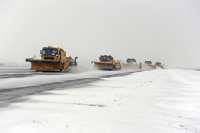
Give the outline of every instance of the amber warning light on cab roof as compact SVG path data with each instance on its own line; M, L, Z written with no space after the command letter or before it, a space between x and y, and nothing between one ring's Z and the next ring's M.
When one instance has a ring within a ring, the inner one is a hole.
M110 55L100 55L103 56L112 56Z
M43 46L43 48L59 48L59 46L50 46L46 47L48 46Z

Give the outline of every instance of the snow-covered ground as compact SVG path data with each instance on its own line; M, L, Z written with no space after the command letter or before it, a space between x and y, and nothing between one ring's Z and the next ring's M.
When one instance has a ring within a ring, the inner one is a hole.
M65 132L74 133L80 132L89 133L200 133L200 72L198 71L175 69L159 70L146 71L134 73L130 75L118 77L104 78L98 81L60 90L55 90L47 91L43 96L42 94L26 96L27 101L12 104L8 107L0 109L0 133L67 133ZM6 86L4 82L10 83L9 79L1 81L1 84ZM56 75L56 80L59 76L63 79L62 75ZM95 77L91 72L90 78ZM20 83L15 82L16 85L20 86ZM36 82L31 80L28 83ZM82 74L82 78L86 75Z

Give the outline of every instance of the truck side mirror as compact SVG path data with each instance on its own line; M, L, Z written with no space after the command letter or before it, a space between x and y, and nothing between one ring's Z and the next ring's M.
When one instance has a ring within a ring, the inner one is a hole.
M40 54L42 54L42 50L40 50Z
M101 60L101 57L99 57L99 60Z

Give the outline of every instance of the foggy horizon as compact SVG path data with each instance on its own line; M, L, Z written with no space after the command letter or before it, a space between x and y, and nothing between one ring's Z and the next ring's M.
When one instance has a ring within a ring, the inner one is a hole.
M13 61L19 63L24 63L26 58L32 58L35 54L38 60L40 57L40 51L43 46L58 46L66 51L66 56L70 56L73 58L78 57L77 63L81 66L92 66L91 61L98 60L101 54L110 54L117 60L125 62L127 58L135 58L138 63L140 62L144 63L145 60L151 60L153 63L160 62L166 66L173 67L196 68L200 67L200 51L200 1L196 0L184 1L179 0L175 1L162 1L154 0L150 2L146 0L142 1L133 1L129 0L121 1L117 0L97 1L88 0L82 1L66 1L62 0L58 1L47 1L43 0L39 1L27 1L23 0L15 1L0 0L0 45L1 49L0 54L0 62L9 62Z

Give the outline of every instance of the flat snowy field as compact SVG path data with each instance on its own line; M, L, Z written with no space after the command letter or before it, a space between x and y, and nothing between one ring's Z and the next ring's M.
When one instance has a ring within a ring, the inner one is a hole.
M65 132L74 133L82 132L85 133L200 133L200 71L185 70L177 69L166 69L162 70L156 70L137 72L130 75L107 78L101 78L100 80L82 85L79 85L58 90L47 91L41 94L25 96L28 100L21 102L11 104L8 107L0 109L0 133L67 133ZM28 84L35 84L35 82L41 82L43 75L37 81L26 78L27 82L22 84L18 82L19 79L7 79L1 81L1 87L5 89L14 86L25 86ZM5 85L11 82L13 80L13 85ZM62 75L56 75L56 79L58 79ZM91 73L90 78L95 77Z

